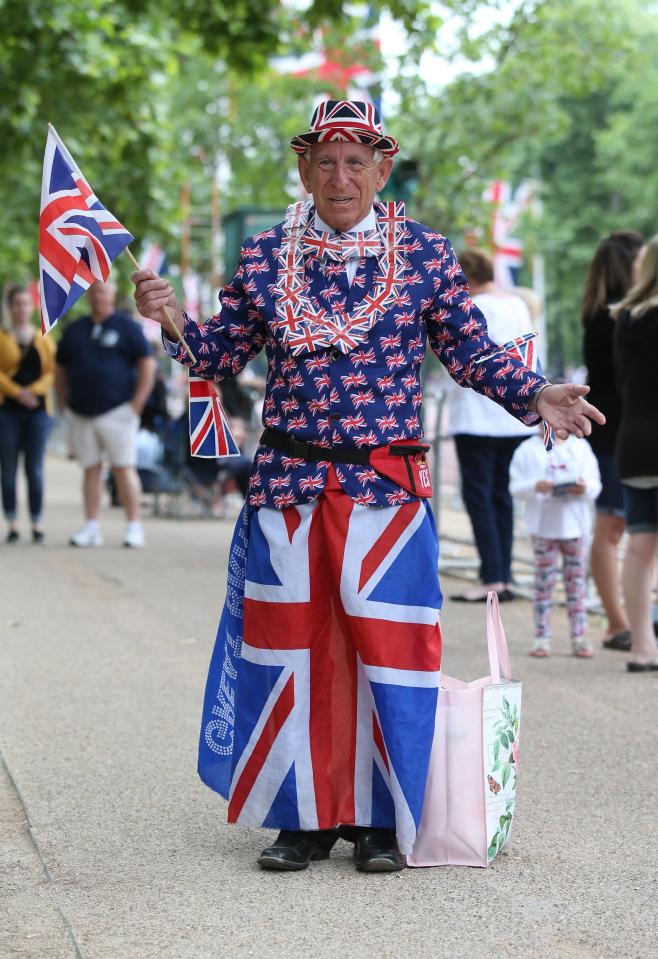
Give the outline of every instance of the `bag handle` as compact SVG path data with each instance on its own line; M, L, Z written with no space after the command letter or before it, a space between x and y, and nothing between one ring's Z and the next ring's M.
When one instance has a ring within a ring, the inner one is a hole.
M487 640L491 679L494 684L499 684L502 678L508 681L512 678L511 666L505 634L500 614L498 597L496 591L489 591L487 598Z

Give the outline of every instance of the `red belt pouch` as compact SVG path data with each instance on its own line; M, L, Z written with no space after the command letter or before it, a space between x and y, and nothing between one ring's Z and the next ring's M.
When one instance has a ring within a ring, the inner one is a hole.
M394 441L386 446L373 449L370 453L370 464L380 475L391 480L407 491L418 497L427 498L432 497L432 488L431 477L426 455L430 447L415 440Z

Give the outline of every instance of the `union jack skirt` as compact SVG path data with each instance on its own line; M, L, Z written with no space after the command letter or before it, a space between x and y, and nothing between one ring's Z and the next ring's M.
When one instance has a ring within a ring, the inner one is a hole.
M441 598L438 580L438 541L431 509L425 500L393 507L370 508L356 504L344 494L331 467L328 484L319 500L281 510L244 508L231 545L227 596L208 675L199 748L199 773L204 782L229 800L228 822L285 829L327 829L343 823L396 829L401 852L410 852L420 819L434 730L440 673L441 639L438 621Z

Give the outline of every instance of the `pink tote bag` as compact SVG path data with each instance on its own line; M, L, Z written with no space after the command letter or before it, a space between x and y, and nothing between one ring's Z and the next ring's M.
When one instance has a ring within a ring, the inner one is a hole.
M443 675L437 709L437 719L421 820L413 850L406 860L409 866L461 865L486 867L508 841L513 817L516 789L521 703L521 683L512 679L510 661L496 593L490 592L487 599L486 626L490 675L468 683Z

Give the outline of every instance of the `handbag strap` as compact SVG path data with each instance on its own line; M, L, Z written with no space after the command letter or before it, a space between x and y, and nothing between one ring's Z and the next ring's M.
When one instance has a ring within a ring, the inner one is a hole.
M487 598L487 640L491 679L494 684L500 683L501 679L509 681L512 677L511 666L505 634L500 614L498 597L495 591L489 591Z

